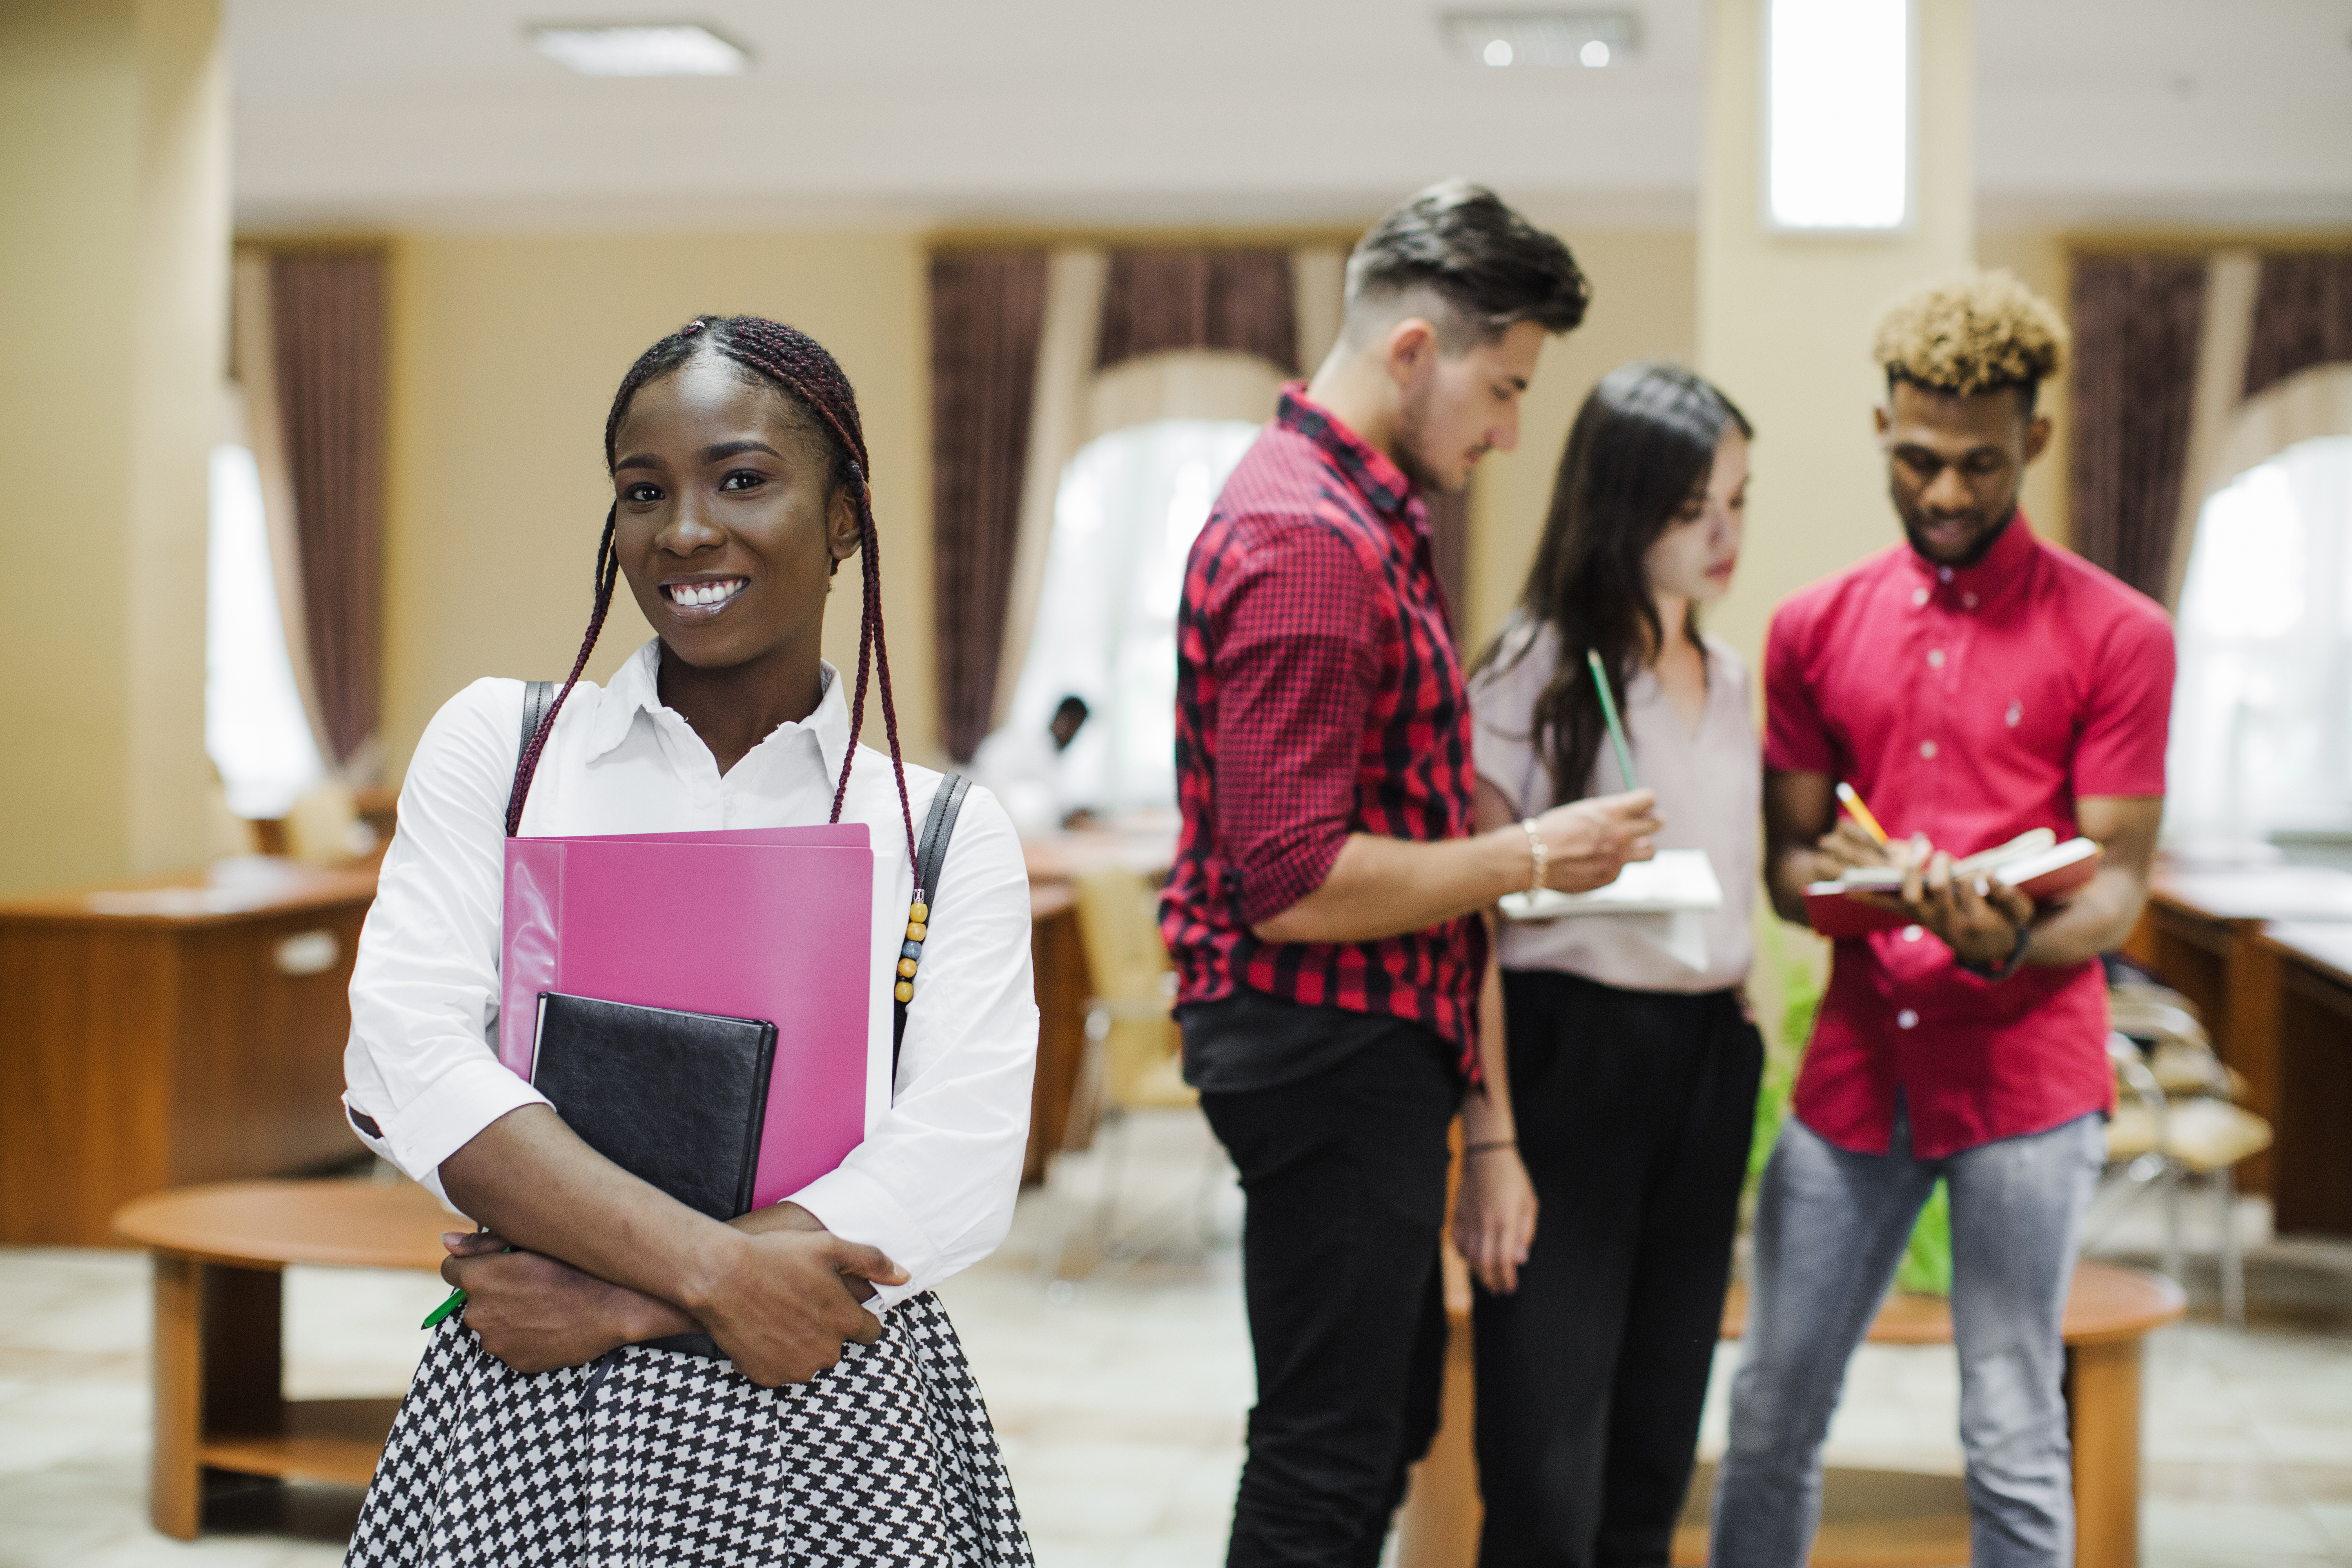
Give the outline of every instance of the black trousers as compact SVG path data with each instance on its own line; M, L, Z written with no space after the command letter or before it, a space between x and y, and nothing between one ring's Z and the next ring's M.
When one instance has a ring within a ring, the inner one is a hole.
M1689 1476L1723 1302L1761 1066L1762 1042L1730 991L1695 995L1618 990L1559 973L1510 971L1504 973L1510 1077L1520 1149L1541 1203L1536 1235L1514 1295L1475 1294L1476 1444L1485 1508L1481 1568L1664 1566Z
M1368 1038L1330 1067L1277 1087L1202 1094L1202 1110L1236 1164L1246 1198L1244 1279L1258 1381L1228 1557L1230 1568L1300 1564L1373 1568L1410 1465L1426 1452L1438 1424L1446 1326L1437 1261L1449 1157L1446 1134L1461 1092L1445 1047L1429 1032L1391 1020L1350 1022L1331 1009L1336 1028L1365 1027Z

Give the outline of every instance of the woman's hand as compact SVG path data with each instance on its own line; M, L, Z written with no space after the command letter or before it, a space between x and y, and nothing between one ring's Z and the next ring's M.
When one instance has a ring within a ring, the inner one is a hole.
M1544 837L1549 849L1547 884L1564 892L1582 892L1613 882L1626 862L1650 858L1654 853L1654 837L1664 824L1654 809L1655 795L1647 789L1584 799L1549 809L1536 819L1537 830Z
M536 1373L581 1365L624 1343L696 1329L693 1321L671 1304L596 1278L549 1257L508 1249L509 1242L492 1232L452 1232L441 1237L450 1255L441 1268L443 1279L466 1290L465 1325L478 1335L485 1351L519 1372Z
M1454 1243L1481 1285L1493 1294L1511 1294L1516 1289L1518 1268L1527 1261L1537 1222L1538 1200L1516 1147L1495 1147L1466 1154L1454 1216Z
M710 1273L691 1310L740 1371L763 1388L808 1381L838 1363L846 1342L870 1345L879 1339L882 1324L853 1294L852 1281L897 1286L908 1276L877 1248L844 1240L824 1230L778 1229L755 1235L731 1228L709 1260Z

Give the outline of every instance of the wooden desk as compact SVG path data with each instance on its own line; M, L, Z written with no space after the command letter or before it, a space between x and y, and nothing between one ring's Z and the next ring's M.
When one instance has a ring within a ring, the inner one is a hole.
M111 1243L110 1215L126 1200L177 1184L296 1173L361 1152L339 1106L349 1016L346 994L358 934L376 886L373 868L330 871L250 857L174 879L0 903L0 1245L102 1245Z
M1092 988L1076 918L1075 894L1067 884L1032 884L1033 964L1040 1022L1031 1115L1023 1173L1024 1184L1043 1181L1049 1154L1060 1149L1085 1055L1084 1010Z
M316 1181L242 1183L172 1190L135 1200L112 1217L121 1237L152 1249L154 1268L153 1439L150 1514L155 1530L181 1540L193 1540L202 1528L204 1469L364 1485L371 1479L399 1402L395 1399L286 1400L282 1394L282 1270L289 1262L436 1270L445 1253L437 1238L444 1229L464 1227L424 1189L405 1182Z
M2077 1268L2063 1321L2077 1520L2076 1568L2137 1568L2141 1350L2146 1332L2183 1315L2186 1302L2178 1286L2156 1274L2087 1262ZM1842 1469L1825 1473L1822 1521L1810 1560L1814 1568L1925 1568L1969 1561L1968 1501L1960 1478ZM1402 1568L1467 1568L1476 1561L1479 1515L1470 1429L1472 1355L1467 1273L1448 1272L1449 1343L1443 1421L1434 1447L1416 1471L1400 1524ZM1890 1296L1867 1335L1872 1343L1949 1343L1949 1305L1939 1298ZM1703 1465L1694 1479L1672 1551L1675 1564L1694 1568L1707 1562L1707 1515L1714 1468ZM1735 1284L1725 1303L1721 1333L1727 1340L1741 1336L1746 1310L1745 1289Z
M2352 874L2328 868L2282 865L2236 868L2179 867L2159 861L2147 910L2125 951L2196 1005L2221 1058L2247 1080L2246 1107L2271 1122L2280 1142L2236 1167L2240 1191L2273 1195L2273 1205L2296 1213L2303 1200L2278 1187L2279 1168L2296 1160L2282 1122L2284 1102L2277 1040L2281 977L2278 954L2252 940L2271 921L2329 923L2352 921Z
M2352 923L2287 922L2265 924L2251 942L2254 964L2274 977L2266 1049L2279 1085L2274 1123L2274 1224L2277 1231L2352 1236L2352 1142L2343 1131L2352 1107Z

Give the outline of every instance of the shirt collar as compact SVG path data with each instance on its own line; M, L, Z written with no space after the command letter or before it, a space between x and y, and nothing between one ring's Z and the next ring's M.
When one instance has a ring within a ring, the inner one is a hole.
M603 691L587 736L587 760L594 761L615 748L627 737L640 710L659 723L666 710L658 695L659 638L650 639L617 670ZM821 697L816 707L804 721L785 722L759 743L764 747L789 732L804 730L814 737L828 778L837 778L849 743L847 706L838 671L827 661L820 660Z
M2020 580L2037 553L2037 539L2021 505L1983 558L1965 567L1947 567L1922 555L1915 549L1905 550L1914 571L1929 582L1988 598Z
M1341 471L1351 484L1381 516L1394 520L1411 515L1419 500L1414 486L1390 458L1369 444L1335 415L1307 398L1304 381L1285 384L1277 405L1276 424L1309 438Z

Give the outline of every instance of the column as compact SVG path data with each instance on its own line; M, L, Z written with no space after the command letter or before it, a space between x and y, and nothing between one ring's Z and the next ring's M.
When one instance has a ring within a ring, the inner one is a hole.
M220 424L230 233L228 100L219 0L12 0L0 14L0 466L9 476L6 512L10 559L0 590L0 895L193 865L205 854L208 766L203 748L205 574L208 455Z
M1743 408L1756 426L1746 549L1733 592L1708 624L1736 646L1760 679L1761 640L1772 608L1790 593L1903 537L1889 501L1870 416L1885 387L1869 356L1869 334L1884 305L1908 284L1969 267L1974 250L1972 127L1973 37L1970 0L1915 0L1913 218L1906 229L1877 234L1793 234L1769 230L1763 216L1765 0L1713 0L1698 241L1697 367Z

